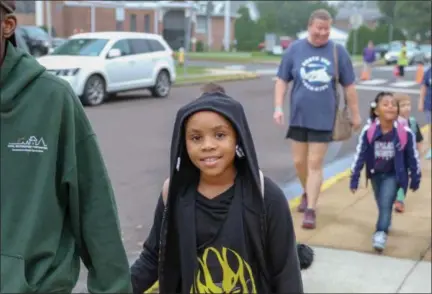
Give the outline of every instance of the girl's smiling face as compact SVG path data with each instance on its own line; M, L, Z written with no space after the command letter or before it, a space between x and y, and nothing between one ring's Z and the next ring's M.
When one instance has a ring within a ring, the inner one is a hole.
M398 115L398 107L396 99L392 96L390 95L386 95L380 98L378 102L375 110L375 114L379 117L380 121L386 121L388 122L396 120Z
M210 111L201 111L191 116L188 120L185 126L185 135L187 152L191 161L200 171L204 175L208 177L217 177L222 175L228 170L234 169L234 164L236 145L236 133L230 122L222 116L217 113Z

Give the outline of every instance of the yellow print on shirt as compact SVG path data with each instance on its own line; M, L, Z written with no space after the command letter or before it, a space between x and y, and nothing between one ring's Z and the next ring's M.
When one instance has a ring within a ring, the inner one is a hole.
M198 258L199 268L196 273L194 283L191 288L191 293L257 293L254 279L251 267L237 252L228 248L222 247L220 251L213 247L208 247L204 252L201 258ZM222 277L222 281L214 281L213 273L210 270L208 265L209 259L216 260L220 267L220 269L216 269L221 272ZM159 284L157 281L153 286L143 293L159 293Z
M251 267L237 252L223 246L220 251L213 247L208 247L204 252L201 258L198 258L199 264L199 268L196 274L194 284L191 289L191 293L256 293L256 287ZM217 264L219 264L221 273L222 279L221 281L214 281L214 273L211 272L208 266L209 259L217 260Z

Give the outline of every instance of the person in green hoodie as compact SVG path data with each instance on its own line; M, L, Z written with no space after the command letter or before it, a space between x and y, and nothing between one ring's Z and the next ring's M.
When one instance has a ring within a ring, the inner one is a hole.
M78 99L66 82L50 74L33 58L15 47L14 32L17 20L13 14L16 2L0 0L1 21L0 76L1 120L1 293L71 293L78 280L81 259L88 269L87 288L90 293L132 293L128 260L122 241L114 195L104 162L93 130Z

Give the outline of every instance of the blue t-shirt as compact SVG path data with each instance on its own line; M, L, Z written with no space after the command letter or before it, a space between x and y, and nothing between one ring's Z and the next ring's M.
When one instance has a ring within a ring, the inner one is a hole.
M315 47L309 43L307 39L300 39L291 44L284 54L278 70L277 77L287 82L293 81L293 85L290 100L290 126L309 128L314 130L329 131L333 129L336 107L336 99L334 79L335 75L333 52L334 43L330 41L325 45L321 47ZM342 46L337 45L338 60L339 68L339 79L342 86L347 86L355 83L355 75L350 57L346 50Z
M431 111L431 107L432 93L432 82L431 67L429 67L429 69L425 72L423 82L427 89L425 98L424 103L424 109L427 111Z
M394 133L395 132L391 131L381 136L374 142L375 172L378 173L390 173L394 172L394 161L395 153L394 140L393 142L394 137Z

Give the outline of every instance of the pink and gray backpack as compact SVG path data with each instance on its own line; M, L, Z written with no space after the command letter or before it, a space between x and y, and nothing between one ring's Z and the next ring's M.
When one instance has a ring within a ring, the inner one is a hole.
M404 150L408 140L408 135L407 131L404 127L408 126L408 121L402 119L398 119L396 123L396 130L399 141L401 145L399 150ZM371 143L377 127L377 121L373 120L368 130L367 131L367 138L369 143Z

